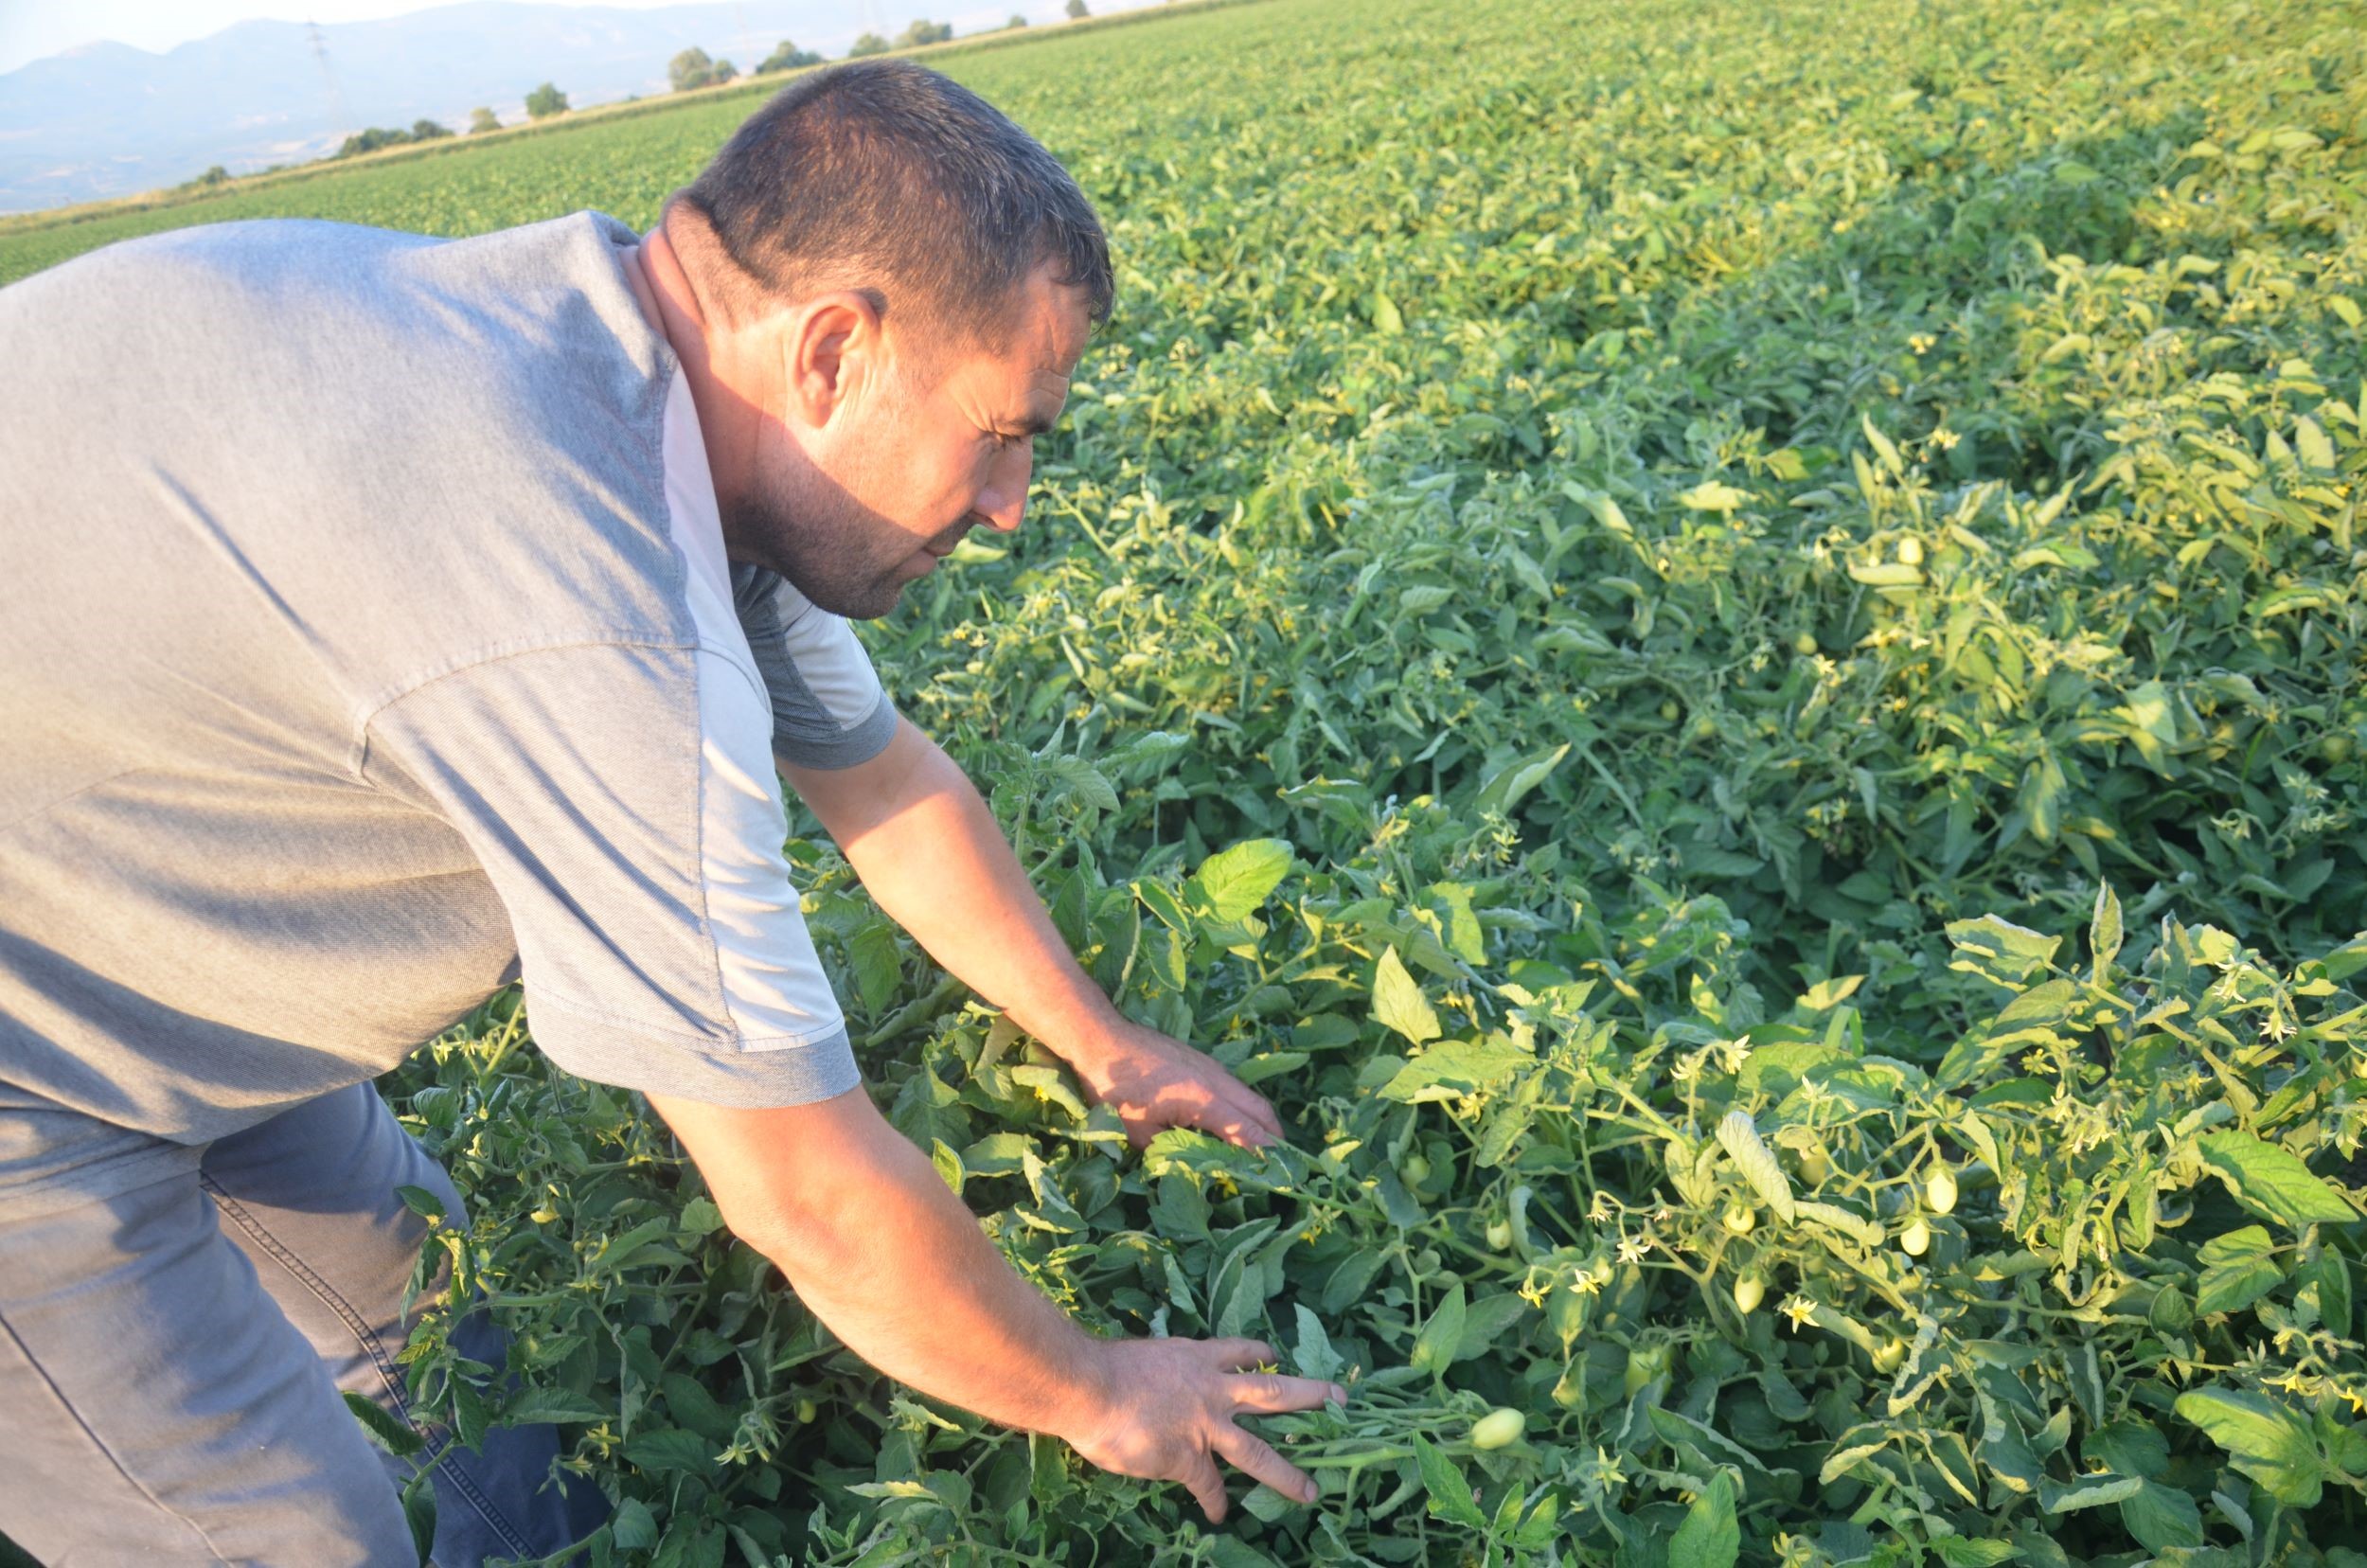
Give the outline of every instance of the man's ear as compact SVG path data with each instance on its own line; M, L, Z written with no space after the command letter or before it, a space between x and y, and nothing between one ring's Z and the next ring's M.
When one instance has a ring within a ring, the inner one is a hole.
M861 291L834 291L808 300L791 318L783 344L787 412L817 429L828 424L840 410L877 394L886 368L881 317L876 302Z

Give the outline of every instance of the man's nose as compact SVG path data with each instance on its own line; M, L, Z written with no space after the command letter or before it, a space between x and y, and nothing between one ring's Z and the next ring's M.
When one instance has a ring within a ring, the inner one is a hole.
M1022 521L1032 471L1032 442L1019 442L997 458L972 509L999 532L1016 531Z

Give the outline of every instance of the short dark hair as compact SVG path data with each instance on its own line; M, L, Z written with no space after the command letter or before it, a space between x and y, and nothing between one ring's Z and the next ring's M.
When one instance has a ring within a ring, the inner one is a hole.
M1092 206L1067 170L1034 138L980 97L934 71L902 59L848 62L802 76L772 96L676 200L696 210L759 300L796 299L833 288L862 289L883 311L909 308L915 317L976 342L1005 317L1023 280L1048 261L1059 282L1083 289L1092 324L1107 321L1115 293L1106 239Z

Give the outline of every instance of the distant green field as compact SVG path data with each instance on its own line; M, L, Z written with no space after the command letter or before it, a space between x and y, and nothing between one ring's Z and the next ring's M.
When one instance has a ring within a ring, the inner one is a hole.
M551 1421L620 1505L598 1560L645 1564L1599 1564L1628 1568L2202 1564L2362 1568L2367 979L2367 36L2356 0L2168 6L2127 0L1278 0L940 58L1066 159L1110 226L1122 296L1041 457L1028 526L930 578L863 635L899 704L978 777L1082 960L1133 1016L1213 1049L1276 1101L1298 1147L1261 1162L1181 1135L1135 1154L1053 1068L891 928L809 823L789 846L870 1083L1019 1268L1101 1333L1266 1336L1286 1366L1352 1381L1348 1410L1261 1423L1325 1488L1312 1509L1257 1491L1212 1531L1178 1491L1094 1473L1066 1451L916 1399L866 1368L730 1240L645 1111L542 1066L507 992L387 1085L473 1200L460 1252L519 1335L518 1395L472 1384L430 1327L410 1361L420 1409ZM698 102L0 240L0 276L169 223L298 213L456 235L595 206L643 225L757 99Z

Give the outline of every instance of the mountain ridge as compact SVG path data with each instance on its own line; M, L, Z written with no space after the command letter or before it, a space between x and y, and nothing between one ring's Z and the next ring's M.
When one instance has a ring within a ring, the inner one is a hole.
M307 24L250 19L159 53L110 40L78 46L0 74L0 211L26 211L132 194L181 183L218 164L235 174L323 157L365 126L406 127L424 117L461 131L472 107L491 107L506 124L522 117L524 96L543 80L556 82L578 106L667 93L666 62L680 49L696 45L748 71L783 38L829 55L842 55L867 20L842 0L713 0L645 9L501 0L461 0L392 19L319 25L326 72ZM997 24L1008 9L970 10L953 19L965 31Z

